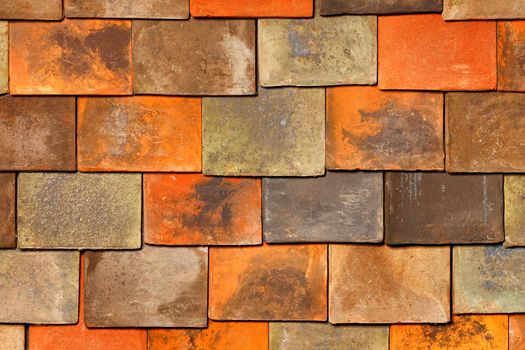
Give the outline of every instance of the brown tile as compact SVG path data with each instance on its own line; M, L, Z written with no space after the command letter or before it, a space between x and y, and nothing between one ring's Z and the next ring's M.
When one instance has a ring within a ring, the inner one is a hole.
M503 218L503 180L501 175L451 175L447 173L407 173L399 172L385 174L385 239L387 244L452 244L475 243L495 243L504 241Z
M387 1L369 0L354 0L350 1L344 0L321 0L321 15L355 14L390 14L411 13L442 12L442 0L391 0Z
M4 350L25 350L25 329L23 325L0 325L0 344Z
M0 21L0 94L7 93L8 89L8 44L9 46L8 39L8 21Z
M327 304L326 300L327 280L327 252L326 245L264 245L257 247L211 248L210 257L209 318L216 320L301 320L326 321Z
M154 247L145 245L140 251L116 252L117 251L85 252L86 273L85 290L85 322L88 327L205 327L207 322L206 311L208 260L207 248Z
M145 94L180 95L252 95L256 93L255 60L255 20L200 20L192 19L188 21L134 21L133 30L134 92Z
M509 346L508 350L520 350L525 349L525 315L521 314L522 315L509 315Z
M119 20L87 20L65 20L61 22L11 22L10 27L10 90L11 94L82 95L95 95L99 94L116 95L132 94L131 43L131 21Z
M412 247L394 248L386 246L354 245L330 245L329 306L329 321L334 324L343 323L447 323L450 319L450 247Z
M504 177L504 186L505 212L504 216L505 230L505 246L509 247L516 246L525 246L525 176L521 175L508 175Z
M48 20L59 20L63 18L62 9L62 0L0 0L0 19Z
M0 153L0 170L21 170L70 171L76 169L75 150L75 99L67 97L14 97L8 95L0 97Z
M508 21L498 23L498 90L513 91L525 91L525 21Z
M16 208L16 173L0 173L0 248L16 248L15 212Z
M189 16L189 0L146 0L148 1L135 0L64 0L64 12L66 17L101 18L142 18L175 19L187 19Z
M485 19L510 19L525 18L525 5L522 1L510 0L500 0L496 1L492 0L444 0L443 17L447 20Z
M266 242L276 243L293 242L383 242L383 175L379 173L350 173L328 172L326 176L314 178L264 178L263 183L263 197L264 237Z
M109 98L95 97L78 99L78 165L80 171L124 171L147 172L160 171L201 172L201 98L189 98L144 96Z
M241 245L260 244L262 240L261 215L261 183L260 179L240 178L208 177L200 174L146 174L144 178L144 239L146 243L165 245Z

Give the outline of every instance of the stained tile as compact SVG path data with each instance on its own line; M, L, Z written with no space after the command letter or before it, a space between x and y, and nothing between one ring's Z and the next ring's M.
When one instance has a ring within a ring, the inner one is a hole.
M330 18L324 18L317 14L313 19L264 19L258 21L258 44L260 84L264 86L322 86L326 85L375 84L377 80L376 68L377 56L377 21L375 16L346 16Z
M525 21L509 21L498 23L498 90L513 91L525 91L525 60L522 58L525 57Z
M0 19L48 20L59 20L63 18L62 9L62 0L0 0Z
M18 225L18 244L20 248L85 249L126 249L139 248L141 244L141 175L137 174L32 173L20 173L18 180L18 205L17 209Z
M16 173L0 173L0 248L16 248L15 212L16 208Z
M145 94L178 95L252 95L256 93L255 52L255 20L216 20L212 21L192 19L188 21L134 21L133 30L134 92Z
M381 242L383 238L383 175L379 173L344 173L328 172L325 177L309 178L264 178L263 183L263 199L264 235L265 241L273 243L294 242Z
M519 175L508 175L504 177L505 218L505 246L525 246L525 176Z
M378 59L379 89L435 90L488 90L496 88L496 22L477 21L471 22L445 22L438 13L424 15L384 16L378 18Z
M509 315L509 350L520 350L525 348L525 315Z
M0 170L42 170L49 171L54 170L67 171L76 170L75 152L75 99L71 97L14 97L7 95L0 97L0 145Z
M525 312L525 285L523 281L525 277L525 249L521 248L506 249L499 245L491 246L460 246L454 247L453 254L453 312L458 314L473 313L512 313Z
M140 172L163 171L188 171L201 172L201 100L197 98L189 98L142 96L105 98L98 97L78 99L78 161L80 171L133 171Z
M350 1L344 0L321 0L321 15L355 14L390 14L411 13L442 12L442 0L427 0L423 1L419 0L391 0L387 1L375 0L354 0Z
M100 0L64 0L64 12L66 17L101 18L144 18L187 19L189 16L189 0Z
M385 174L385 239L388 244L451 244L474 243L495 243L504 241L503 218L503 180L501 175L451 175L447 173L407 173L399 172Z
M313 14L313 0L297 0L286 2L279 0L190 0L190 11L192 16L199 17L253 17L261 18L262 17L311 17Z
M443 137L443 95L439 93L381 91L376 87L338 87L327 89L327 168L345 170L365 169L370 170L442 170L444 166Z
M206 327L208 248L189 248L155 247L146 245L139 251L124 251L85 252L86 271L85 294L85 322L88 327Z
M0 307L0 323L59 324L67 324L76 323L78 318L79 252L50 251L26 252L11 250L0 250Z
M10 350L25 350L25 330L23 325L0 325L0 343L3 349Z
M327 282L327 252L326 245L264 245L257 247L211 248L210 257L209 318L216 320L301 320L326 321L327 304L326 300Z
M144 176L144 239L146 243L170 245L241 245L260 244L262 240L261 215L261 183L259 179L239 178L207 177L200 174L149 174Z
M393 248L386 246L354 245L330 245L329 296L329 321L334 324L343 323L447 323L450 319L450 247L411 247Z
M200 349L229 350L268 350L268 324L259 322L216 322L210 321L207 329L198 330L194 329L153 329L148 331L148 350L196 350Z
M356 349L379 350L388 350L389 334L388 326L336 326L326 323L270 323L270 350L289 350L294 349L311 350L324 349L339 350Z
M508 338L508 326L509 324L507 315L465 315L461 316L452 316L452 323L444 325L391 325L390 330L390 350L447 350L451 349L458 350L484 349L499 350L507 350Z
M284 89L260 89L257 97L229 98L203 98L203 172L208 175L295 176L311 176L324 174L325 132L325 95L323 89L303 89L288 88Z
M11 22L10 27L10 90L11 94L82 95L104 94L111 95L123 95L132 93L131 44L131 21L117 20L89 20L65 20L61 22Z
M521 146L525 143L525 135L522 131L525 127L525 116L522 112L525 108L525 95L517 93L451 93L446 95L446 123L447 127L445 132L447 153L446 162L446 169L450 172L525 172L525 148Z
M5 94L8 90L8 21L0 21L0 94Z
M511 0L500 0L496 1L492 0L444 0L443 13L443 17L447 20L483 19L507 19L525 18L525 3L521 1Z

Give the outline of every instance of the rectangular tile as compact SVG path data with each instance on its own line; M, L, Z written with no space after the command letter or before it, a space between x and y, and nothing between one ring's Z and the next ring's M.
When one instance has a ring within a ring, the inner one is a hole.
M441 12L443 7L442 0L390 0L386 1L382 0L321 0L321 15L357 14L391 14L412 13Z
M264 17L279 17L283 18L290 17L311 17L313 14L313 0L295 0L287 2L280 0L190 0L190 10L193 17L227 17L242 18L255 17L259 18Z
M9 350L25 350L25 327L22 325L0 325L0 343L4 349Z
M8 47L9 43L8 36L8 21L0 21L0 94L7 93L8 89Z
M498 90L511 91L525 91L525 62L523 58L525 55L525 21L507 21L498 23Z
M64 0L64 12L66 17L97 18L142 18L175 19L189 19L189 0L93 0Z
M525 3L519 0L500 0L496 1L492 0L444 0L443 17L447 20L485 19L512 19L525 18Z
M62 0L0 0L0 19L7 19L14 20L12 19L29 20L59 20L63 18L62 9Z
M509 315L509 346L508 350L521 350L525 348L525 315Z
M516 246L525 246L525 176L521 175L508 175L504 177L504 183L505 213L504 217L505 227L505 245L509 247Z
M16 231L15 222L16 200L16 173L0 173L0 248L16 248Z

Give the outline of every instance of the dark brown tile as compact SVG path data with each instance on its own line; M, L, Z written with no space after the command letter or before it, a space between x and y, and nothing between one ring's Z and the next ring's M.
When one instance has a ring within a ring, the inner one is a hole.
M386 1L380 0L317 0L321 2L321 15L355 14L391 14L412 13L441 12L443 7L442 0L390 0Z
M15 212L16 206L16 173L0 173L0 248L15 248L16 246Z

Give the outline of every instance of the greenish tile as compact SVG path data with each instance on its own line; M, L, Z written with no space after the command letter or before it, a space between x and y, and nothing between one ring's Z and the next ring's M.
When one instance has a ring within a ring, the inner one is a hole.
M6 93L8 90L8 21L0 21L0 94Z
M525 246L525 176L521 175L507 175L504 179L505 216L505 246Z

